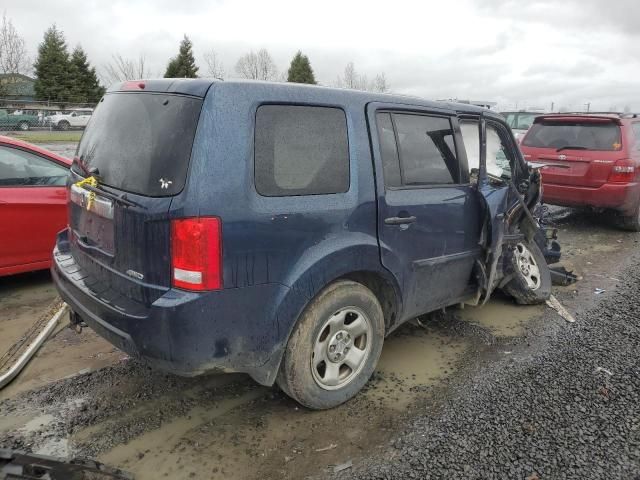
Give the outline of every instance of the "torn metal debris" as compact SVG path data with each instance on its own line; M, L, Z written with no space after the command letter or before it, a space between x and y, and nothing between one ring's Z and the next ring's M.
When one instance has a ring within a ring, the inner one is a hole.
M557 311L560 316L570 323L574 323L575 319L552 294L546 302L547 305Z
M30 454L8 449L0 449L0 480L10 479L15 480L23 479L27 480L36 479L59 480L133 480L134 476L119 469L106 466L99 462L87 459L76 459L66 460L50 456Z
M577 282L578 276L573 273L573 271L568 271L565 267L561 266L557 266L555 267L550 267L551 279L553 285L563 286L567 286Z

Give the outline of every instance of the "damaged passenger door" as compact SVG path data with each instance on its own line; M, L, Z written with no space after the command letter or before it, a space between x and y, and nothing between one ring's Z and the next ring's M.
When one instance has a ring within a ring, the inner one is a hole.
M475 298L471 303L484 305L501 278L500 262L504 247L524 237L531 239L535 233L535 222L524 202L523 195L531 186L527 169L518 152L517 147L507 127L496 119L483 115L478 116L460 116L460 127L469 165L471 182L475 184L479 200L483 205L483 228L478 242L483 250L483 255L475 264L475 275L479 288ZM514 227L520 222L526 224L516 233ZM527 219L522 222L523 216Z

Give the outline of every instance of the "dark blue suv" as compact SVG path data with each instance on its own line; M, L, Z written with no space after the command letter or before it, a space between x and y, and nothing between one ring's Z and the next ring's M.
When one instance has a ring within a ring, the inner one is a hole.
M415 98L283 83L165 79L127 82L110 89L98 105L78 147L69 182L69 227L58 235L52 270L59 293L73 310L72 319L82 320L119 348L158 367L186 376L210 372L246 372L264 386L276 382L287 394L310 408L327 409L348 400L362 388L376 367L385 336L408 319L452 304L483 304L495 288L502 288L522 304L545 301L552 285L545 257L546 240L530 211L539 199L539 176L526 165L507 125L498 114L468 105L429 102Z

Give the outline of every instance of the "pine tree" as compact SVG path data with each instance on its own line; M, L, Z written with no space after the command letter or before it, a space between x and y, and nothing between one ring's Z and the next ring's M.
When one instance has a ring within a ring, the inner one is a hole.
M86 102L96 103L104 93L105 89L100 85L97 77L95 68L90 66L86 54L79 44L74 50L71 56L69 73L71 81L70 94L70 98L73 102L82 103L88 103Z
M317 84L307 55L303 55L301 51L298 51L292 60L288 72L287 81L291 82L313 84Z
M167 78L197 78L198 67L196 66L192 48L193 47L192 43L188 37L185 34L183 39L181 42L178 55L169 61L164 77Z
M34 65L36 78L34 87L37 98L43 100L50 100L60 102L66 102L70 93L70 62L66 44L63 33L54 25L45 32L43 42L39 45L38 52L38 57Z

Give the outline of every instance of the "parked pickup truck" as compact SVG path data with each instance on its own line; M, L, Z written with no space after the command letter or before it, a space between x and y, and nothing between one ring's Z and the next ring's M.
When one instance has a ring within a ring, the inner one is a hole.
M15 130L19 130L28 131L31 127L39 125L39 119L37 115L19 114L14 113L10 114L5 110L0 110L0 129Z
M80 109L64 113L57 113L54 115L48 116L45 120L48 125L60 130L67 130L71 128L85 128L90 120L93 110L91 109Z

